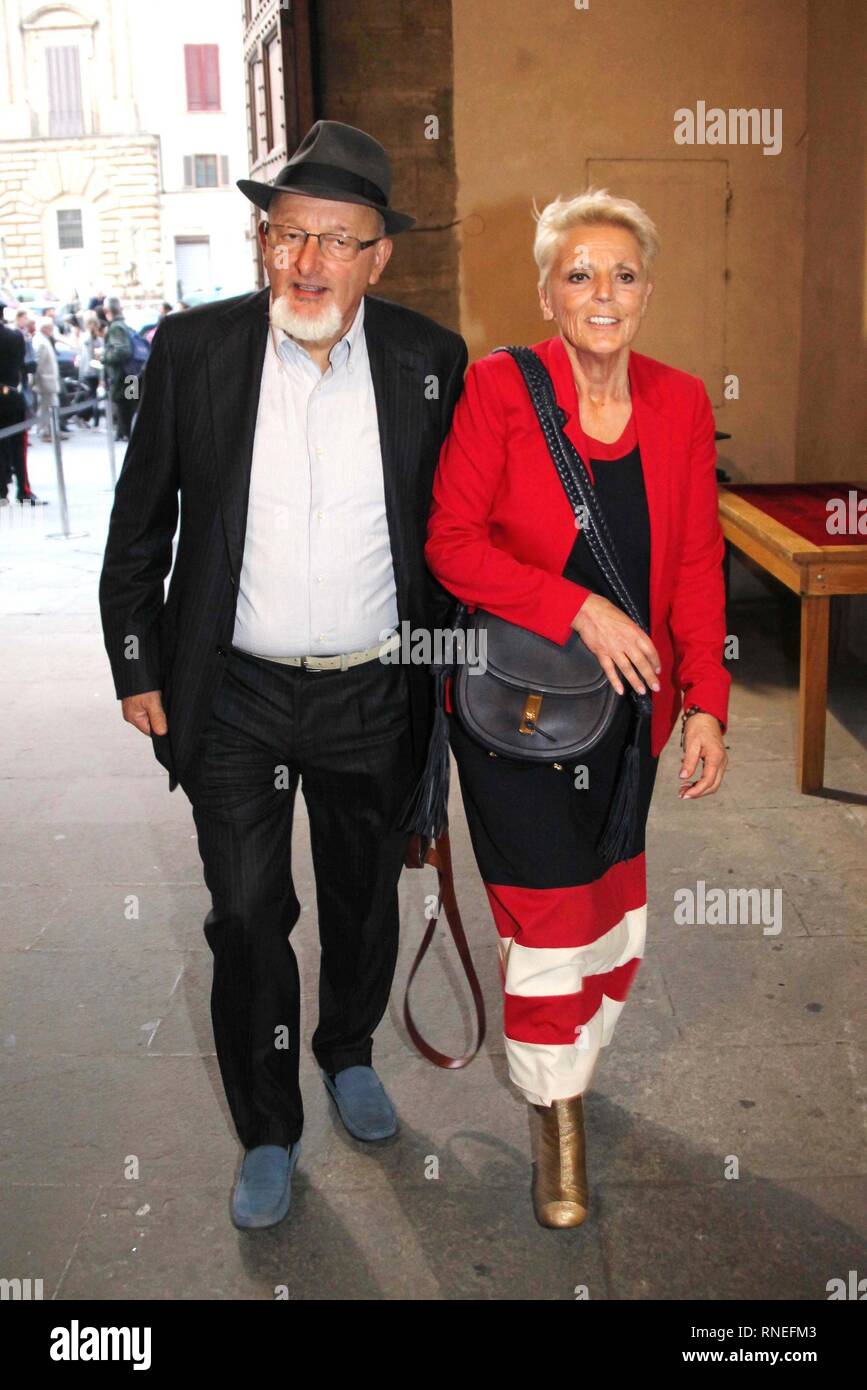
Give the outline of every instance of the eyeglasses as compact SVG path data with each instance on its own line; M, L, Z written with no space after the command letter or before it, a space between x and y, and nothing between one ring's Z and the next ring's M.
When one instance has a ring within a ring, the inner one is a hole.
M298 254L303 250L309 237L317 238L322 254L330 258L341 261L350 261L355 259L361 251L374 245L383 238L379 237L363 241L354 236L337 233L314 233L284 224L277 224L264 221L266 236L272 231L277 232L276 244Z

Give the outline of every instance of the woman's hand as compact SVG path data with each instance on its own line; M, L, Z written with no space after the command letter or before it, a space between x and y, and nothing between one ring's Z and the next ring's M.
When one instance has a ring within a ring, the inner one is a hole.
M728 760L719 721L710 713L698 712L687 717L684 728L684 753L680 774L682 780L694 775L699 758L703 761L702 774L697 782L678 788L679 799L693 799L714 793L720 788Z
M618 675L618 670L638 693L645 694L645 681L655 692L660 689L656 676L661 668L659 655L649 636L619 608L601 595L591 593L585 600L572 622L572 626L599 661L610 682L619 694L624 694L624 688Z

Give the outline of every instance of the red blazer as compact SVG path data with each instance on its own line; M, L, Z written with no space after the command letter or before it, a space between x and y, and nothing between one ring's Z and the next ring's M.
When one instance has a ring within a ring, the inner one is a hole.
M491 354L470 366L435 476L425 555L433 575L456 597L562 644L571 636L573 619L591 591L563 577L563 570L576 538L575 519L552 462L517 365L507 354ZM724 542L718 516L714 420L708 395L700 379L633 351L628 369L650 520L650 635L661 657L660 691L652 694L651 749L655 757L665 746L683 705L696 703L726 724L730 676L722 663L726 628L722 564ZM577 391L565 347L558 335L534 346L551 374L558 403L568 413L564 432L583 450Z

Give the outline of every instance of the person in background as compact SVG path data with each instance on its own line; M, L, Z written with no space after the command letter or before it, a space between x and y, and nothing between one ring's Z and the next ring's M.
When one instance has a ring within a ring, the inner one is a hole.
M58 334L77 356L80 349L82 329L76 314L70 313L63 318L58 326Z
M5 305L0 302L0 429L20 424L25 420L27 411L23 391L26 375L25 345L21 331L2 322ZM17 490L17 501L21 504L44 505L29 488L26 470L26 456L25 431L0 439L0 506L8 505L8 486L14 476Z
M23 385L25 378L25 349L21 334L3 322L2 313L6 306L0 302L0 429L19 424L25 419L26 412L23 395ZM7 490L12 477L16 479L19 501L23 501L25 489L23 460L24 450L24 432L0 440L0 506L8 505Z
M36 340L36 367L35 382L38 404L38 422L40 430L40 438L44 441L50 440L50 410L60 404L60 372L54 344L55 323L53 317L46 315L39 322ZM60 438L69 438L68 433L61 429Z
M147 327L141 329L142 336L145 338L148 344L152 344L154 335L160 325L173 311L173 306L167 301L163 301L160 307L157 321Z
M93 428L97 428L99 421L99 409L97 399L97 389L100 378L100 368L98 364L102 354L103 345L98 317L93 311L87 311L84 316L84 331L81 337L77 364L79 381L86 389L86 404L80 418L84 424L92 423Z
M24 358L25 374L22 390L27 414L34 414L36 407L32 383L36 367L36 358L33 339L35 330L35 323L30 317L27 310L19 309L15 316L15 329L21 336L24 343Z
M111 296L105 303L105 313L109 324L103 350L103 360L106 371L106 385L114 405L117 440L129 440L137 401L126 396L125 367L132 353L132 342L119 299Z

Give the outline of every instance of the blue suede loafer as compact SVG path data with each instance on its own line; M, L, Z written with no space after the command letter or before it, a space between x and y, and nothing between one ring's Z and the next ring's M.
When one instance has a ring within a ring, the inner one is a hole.
M232 1221L240 1229L257 1229L275 1225L285 1217L289 1209L291 1197L291 1179L300 1151L300 1139L289 1148L276 1145L262 1145L249 1150L245 1155L232 1200Z
M356 1065L338 1071L333 1078L320 1068L325 1085L335 1101L341 1119L348 1132L355 1138L366 1141L385 1139L396 1133L398 1125L396 1112L373 1067Z

